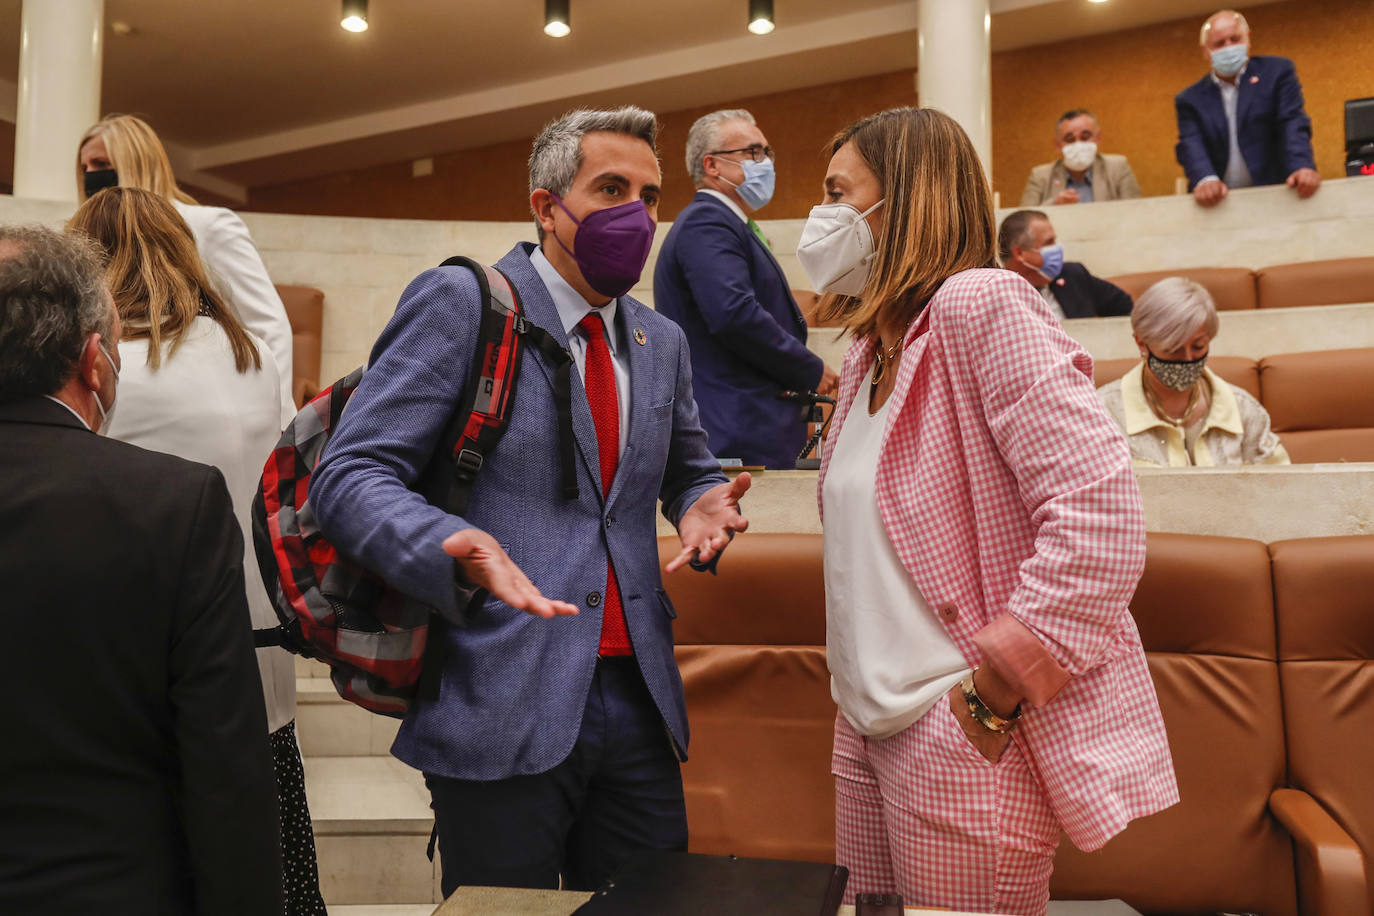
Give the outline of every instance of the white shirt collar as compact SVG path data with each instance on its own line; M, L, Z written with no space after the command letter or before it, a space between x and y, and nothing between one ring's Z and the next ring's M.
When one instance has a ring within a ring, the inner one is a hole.
M70 405L59 399L50 395L43 395L48 399L61 406L69 412L81 422L84 427L90 430L91 428L84 418L73 409Z
M705 193L713 196L726 204L739 218L743 222L748 223L749 218L738 204L725 194L717 190L709 188L700 188L697 193Z
M605 335L610 353L614 355L618 350L618 332L615 319L618 303L618 299L613 299L605 305L595 309L589 305L583 296L572 288L546 257L541 248L537 248L530 256L531 263L543 282L555 305L566 336L571 339L577 331L578 325L585 316L594 311L601 315L605 328Z

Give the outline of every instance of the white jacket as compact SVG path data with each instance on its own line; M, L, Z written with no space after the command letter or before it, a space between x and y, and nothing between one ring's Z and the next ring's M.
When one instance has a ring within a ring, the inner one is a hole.
M279 428L284 428L297 411L293 401L293 336L285 309L246 226L236 213L225 208L173 203L191 228L201 257L208 270L212 282L245 327L267 345L274 359L279 378L281 409Z
M250 509L264 465L279 438L279 375L271 351L256 341L262 360L261 370L236 371L228 338L214 319L197 316L171 359L164 358L159 370L147 367L148 340L123 340L119 345L122 367L116 392L116 407L107 435L137 446L216 466L224 475L245 543L244 571L249 610L254 628L269 628L279 622L264 588L253 548ZM269 727L274 732L295 717L294 662L282 648L257 649Z

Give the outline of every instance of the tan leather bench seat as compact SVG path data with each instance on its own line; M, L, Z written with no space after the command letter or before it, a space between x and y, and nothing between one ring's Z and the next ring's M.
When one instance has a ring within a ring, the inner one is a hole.
M293 343L293 398L298 408L320 391L322 351L323 308L324 296L321 290L311 287L292 285L276 285L276 290L281 297L292 329Z
M1156 282L1169 277L1181 276L1195 281L1209 290L1219 311L1256 309L1258 304L1254 272L1250 268L1234 267L1198 267L1124 274L1106 278L1127 292L1135 300Z
M1270 415L1272 427L1280 436L1293 461L1297 463L1328 461L1374 461L1374 347L1278 355L1264 358L1259 364L1261 400Z
M1374 302L1374 256L1301 262L1266 267L1256 272L1258 308L1276 308Z

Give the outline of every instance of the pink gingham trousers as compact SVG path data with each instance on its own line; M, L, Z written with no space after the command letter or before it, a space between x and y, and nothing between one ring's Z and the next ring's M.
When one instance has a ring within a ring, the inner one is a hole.
M950 908L963 911L1038 916L1045 913L1049 898L1049 883L1060 827L1014 735L997 764L989 763L966 738L945 697L912 726L884 740L858 736L841 712L836 720L832 770L836 782L837 861L851 871L844 902L851 904L856 893L901 893L906 905Z

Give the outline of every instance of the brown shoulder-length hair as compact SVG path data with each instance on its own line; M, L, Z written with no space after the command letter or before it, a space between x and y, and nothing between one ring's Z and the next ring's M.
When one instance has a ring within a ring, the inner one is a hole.
M87 142L97 137L103 139L111 166L117 171L120 186L148 190L166 199L194 205L196 200L177 186L167 151L150 124L137 116L111 113L105 116L84 133L77 146L76 180L78 197L83 202L86 198L80 154Z
M826 294L819 307L819 315L828 320L837 320L857 337L876 337L880 320L906 325L919 313L945 279L963 270L996 266L996 227L990 187L980 159L964 130L949 116L935 109L903 107L886 110L861 120L837 134L831 144L831 154L851 143L878 180L883 193L882 226L875 239L875 256L869 280L859 297Z
M156 370L164 358L171 359L197 315L203 314L215 320L224 330L230 342L238 373L261 367L261 357L252 339L209 281L190 228L169 202L154 193L136 188L116 187L101 191L86 201L69 221L68 230L82 233L94 239L105 257L105 277L124 328L124 338L150 340L147 364Z

